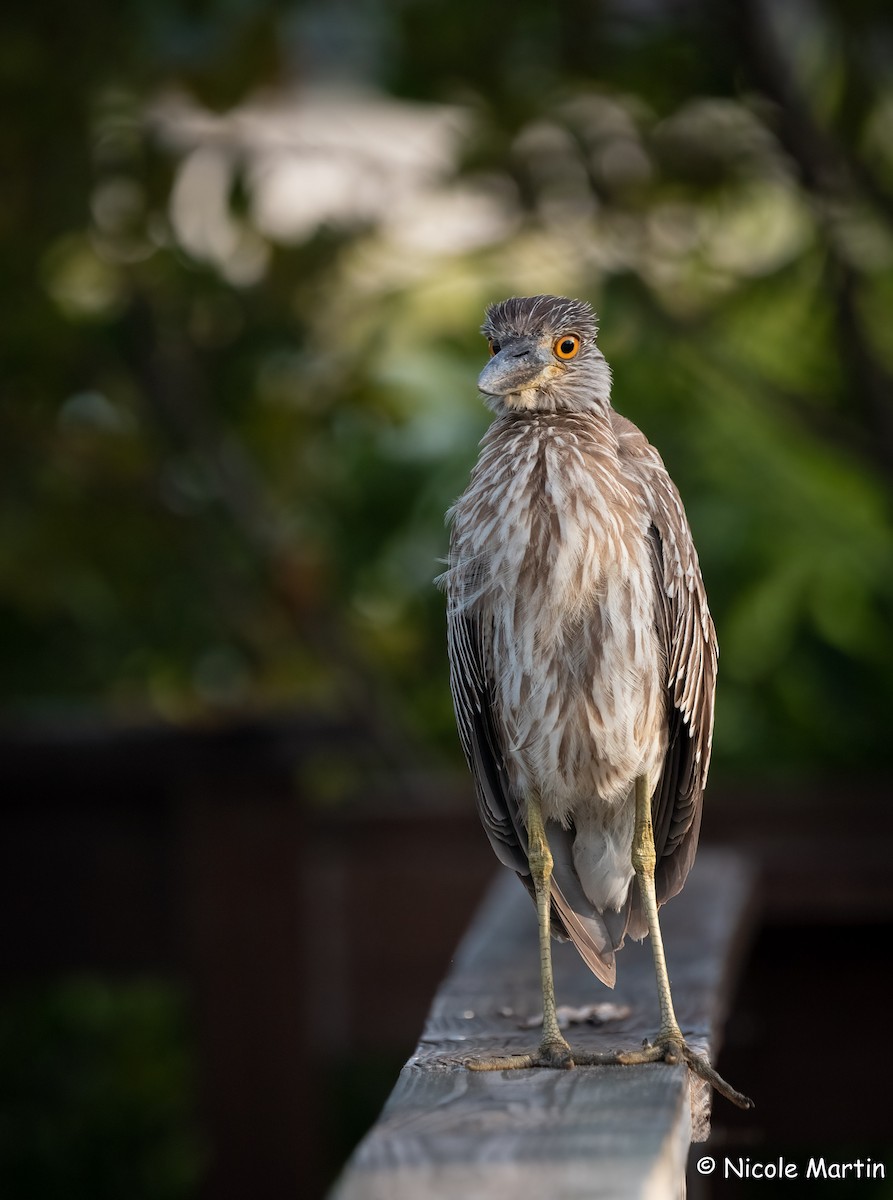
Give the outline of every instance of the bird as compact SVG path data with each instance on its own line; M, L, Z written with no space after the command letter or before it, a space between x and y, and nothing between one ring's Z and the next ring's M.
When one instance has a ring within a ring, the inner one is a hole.
M694 542L680 496L658 452L635 425L611 407L612 372L598 345L597 315L586 301L549 295L509 298L489 306L482 329L491 354L478 379L479 393L494 414L467 488L446 515L451 528L447 568L438 581L446 593L450 685L461 745L475 782L480 819L499 861L517 873L536 901L543 1000L542 1043L534 1053L473 1060L466 1065L477 1070L681 1060L742 1108L752 1105L686 1043L674 1011L657 910L680 891L694 861L711 752L718 646ZM600 981L614 987L617 954L627 936L638 939L650 936L660 1008L660 1029L642 1051L574 1054L558 1025L551 957L551 936L570 941Z

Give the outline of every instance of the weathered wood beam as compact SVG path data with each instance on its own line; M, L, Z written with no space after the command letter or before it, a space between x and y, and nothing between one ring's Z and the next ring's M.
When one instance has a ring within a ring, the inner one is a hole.
M465 1057L520 1052L536 1045L538 1029L518 1027L540 1011L535 915L529 899L516 880L506 874L496 884L460 946L452 969L436 996L416 1052L404 1068L381 1117L354 1154L332 1194L332 1200L437 1200L466 1195L510 1196L515 1200L682 1197L689 1142L708 1135L711 1097L706 1086L681 1066L593 1067L564 1071L470 1072L462 1065ZM704 851L681 895L661 910L677 1015L689 1042L715 1059L727 1003L751 920L752 875L737 855ZM594 1051L637 1046L657 1030L658 1010L649 945L628 943L618 958L618 985L612 994L597 982L569 945L554 945L558 1004L579 1009L604 1000L629 1010L627 1017L600 1025L572 1024L567 1033L572 1045Z

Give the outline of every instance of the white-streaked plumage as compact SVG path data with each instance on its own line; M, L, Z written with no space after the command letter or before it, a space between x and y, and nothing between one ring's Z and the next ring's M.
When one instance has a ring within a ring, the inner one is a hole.
M596 344L595 316L581 301L543 296L507 300L489 309L484 330L496 352L478 382L495 414L467 489L450 512L452 534L448 569L442 578L447 592L451 684L462 745L476 781L481 818L498 856L529 882L524 802L531 792L538 795L555 864L551 883L553 932L570 937L597 975L611 985L615 976L614 953L627 933L640 937L647 931L633 879L634 782L643 775L651 780L658 902L680 890L694 857L710 751L717 648L694 546L681 502L659 456L639 431L610 406L610 371ZM564 362L553 348L568 335L579 339L579 351Z

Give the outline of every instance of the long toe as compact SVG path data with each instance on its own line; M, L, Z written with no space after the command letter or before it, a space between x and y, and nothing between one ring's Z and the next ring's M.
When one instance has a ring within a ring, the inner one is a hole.
M751 1099L731 1086L713 1067L705 1056L694 1051L680 1035L664 1034L657 1037L653 1043L647 1043L637 1050L622 1050L612 1054L598 1053L578 1054L576 1061L578 1066L597 1065L634 1065L661 1062L673 1065L684 1061L691 1071L709 1083L713 1089L737 1106L743 1109L750 1109L755 1106Z
M562 1039L553 1039L542 1043L537 1052L522 1055L498 1056L464 1060L468 1070L479 1071L489 1071L536 1068L557 1069L569 1069L575 1066L573 1052L567 1042Z

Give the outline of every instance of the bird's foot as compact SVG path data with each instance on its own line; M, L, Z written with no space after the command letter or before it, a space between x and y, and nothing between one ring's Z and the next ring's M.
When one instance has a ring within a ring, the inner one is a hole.
M646 1042L640 1050L620 1051L612 1053L580 1053L575 1056L576 1065L631 1065L656 1062L663 1062L673 1065L684 1062L691 1071L710 1084L717 1092L741 1109L750 1109L755 1106L752 1100L732 1087L713 1067L705 1056L695 1051L688 1044L679 1030L658 1033L653 1043Z
M564 1038L545 1040L536 1052L526 1054L490 1057L466 1060L464 1065L471 1071L492 1071L535 1068L569 1069L575 1066L575 1060L570 1047Z
M705 1056L693 1050L678 1030L658 1034L653 1043L646 1042L641 1049L610 1052L573 1051L564 1038L545 1040L536 1052L465 1060L466 1068L473 1071L493 1071L536 1068L569 1069L578 1066L609 1065L631 1065L660 1062L672 1065L684 1062L690 1070L711 1085L717 1092L742 1109L750 1109L755 1106L751 1099L731 1086L713 1067Z

